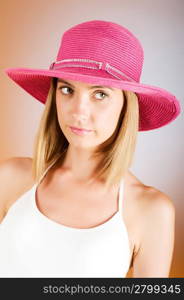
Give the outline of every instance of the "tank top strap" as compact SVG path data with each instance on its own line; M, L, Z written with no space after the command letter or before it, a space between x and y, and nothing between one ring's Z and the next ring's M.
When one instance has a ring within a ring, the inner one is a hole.
M124 192L124 178L122 178L120 182L119 190L118 203L118 210L122 215L123 209L123 204L124 198L123 200Z

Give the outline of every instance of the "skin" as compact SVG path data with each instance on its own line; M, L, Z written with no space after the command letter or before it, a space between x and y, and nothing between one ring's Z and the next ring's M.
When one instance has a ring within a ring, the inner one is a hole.
M93 177L93 171L98 161L92 159L92 154L96 147L108 139L113 133L116 127L124 101L123 94L120 89L99 88L95 88L85 83L81 82L76 82L69 80L71 81L67 81L70 85L60 82L57 83L56 98L56 103L59 125L69 143L69 147L65 161L65 165L71 172L74 178L81 181L86 182ZM69 126L88 129L92 130L92 132L85 136L79 136L72 132Z
M108 193L104 191L102 183L95 181L90 187L88 183L93 176L93 171L97 161L91 158L95 147L110 137L115 130L124 101L122 91L117 89L111 90L104 88L89 90L90 85L66 80L72 85L73 92L62 83L57 83L56 102L58 118L60 126L69 143L69 148L63 166L57 169L50 169L37 187L36 196L37 207L42 213L52 220L70 227L81 228L87 228L97 226L107 221L117 210L118 186L114 186ZM175 215L175 209L172 201L167 195L151 186L147 186L128 170L124 178L123 210L122 215L128 234L131 257L132 277L168 277L171 264L174 245ZM13 158L0 164L0 206L0 221L4 218L12 204L23 194L33 186L34 182L31 171L32 159L27 157ZM81 137L70 131L69 125L91 129L94 131L89 135ZM109 97L104 100L98 100L105 97L98 92L108 93Z

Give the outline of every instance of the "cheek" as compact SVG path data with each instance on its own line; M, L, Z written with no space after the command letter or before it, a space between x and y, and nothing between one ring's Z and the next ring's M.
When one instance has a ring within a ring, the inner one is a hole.
M103 113L102 114L100 119L101 129L107 131L105 132L113 133L117 126L121 111L122 107L123 106L117 106L113 107L112 105L112 107ZM105 123L105 128L104 126Z
M57 111L58 119L62 120L66 114L66 107L63 102L60 95L59 97L56 92L56 107Z

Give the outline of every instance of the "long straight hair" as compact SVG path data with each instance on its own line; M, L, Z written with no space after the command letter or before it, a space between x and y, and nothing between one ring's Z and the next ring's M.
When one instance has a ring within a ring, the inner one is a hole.
M130 91L125 91L123 90L124 104L122 108L116 128L111 137L97 147L97 149L92 156L100 158L98 163L94 172L94 178L104 182L106 188L108 188L115 184L119 184L122 178L133 163L133 158L136 146L139 120L139 113L138 100L136 94ZM57 78L52 77L51 80L50 89L46 101L45 106L34 142L32 170L34 180L38 182L49 165L54 164L55 169L62 166L66 155L68 146L69 144L61 129L58 121L56 103L56 96Z

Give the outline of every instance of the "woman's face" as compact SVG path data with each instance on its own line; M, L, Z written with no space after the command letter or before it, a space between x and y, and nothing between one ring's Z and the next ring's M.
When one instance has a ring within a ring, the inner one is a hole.
M58 120L62 131L69 143L74 146L82 148L94 148L108 139L113 133L116 128L123 105L124 101L122 90L114 88L103 87L99 87L82 82L67 80L59 78L57 83L56 92L56 103ZM71 127L82 128L91 131L76 131L71 129Z

